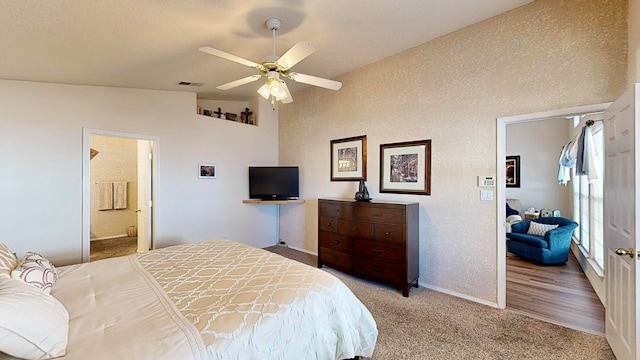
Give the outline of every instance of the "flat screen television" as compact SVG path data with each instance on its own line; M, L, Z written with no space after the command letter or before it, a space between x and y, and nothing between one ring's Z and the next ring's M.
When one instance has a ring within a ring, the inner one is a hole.
M251 199L272 200L278 200L299 199L299 168L296 166L256 166L254 167L249 167L249 196Z

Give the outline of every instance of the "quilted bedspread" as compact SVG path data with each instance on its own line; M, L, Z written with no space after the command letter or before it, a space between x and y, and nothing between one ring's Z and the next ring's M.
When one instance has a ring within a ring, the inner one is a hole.
M266 251L228 240L210 240L197 243L174 246L141 254L59 268L59 278L51 292L68 308L70 315L69 351L63 359L308 359L343 359L372 355L378 333L375 322L368 310L341 281L326 272Z

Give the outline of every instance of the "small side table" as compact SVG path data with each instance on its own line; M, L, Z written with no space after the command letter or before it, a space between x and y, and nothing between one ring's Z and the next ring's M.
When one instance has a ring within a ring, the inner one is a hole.
M526 220L530 220L539 218L540 214L540 212L538 211L534 212L530 212L526 211L524 213L524 219Z

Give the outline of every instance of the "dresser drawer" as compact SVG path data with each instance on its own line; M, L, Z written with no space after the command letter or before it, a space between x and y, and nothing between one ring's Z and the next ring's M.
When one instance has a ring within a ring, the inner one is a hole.
M381 208L375 207L361 207L359 206L354 209L354 220L369 221L379 223L384 223L397 224L402 225L404 220L404 211L400 209Z
M404 237L403 231L403 227L399 225L379 224L374 224L373 231L373 239L382 242L395 244L402 245Z
M347 254L328 248L320 246L320 249L321 259L320 259L322 263L332 267L341 268L352 272L352 261L353 257L351 254Z
M338 233L342 235L370 239L372 235L372 224L364 222L341 220L338 226Z
M402 250L401 246L376 242L359 240L355 240L355 244L354 251L356 256L365 257L367 258L378 259L397 264L401 264L402 258Z
M368 259L357 257L354 266L354 271L357 273L370 278L380 278L396 282L401 282L401 266L399 265L373 259Z
M320 216L319 221L319 229L322 231L333 232L337 232L338 228L338 218L322 216Z
M345 204L336 203L328 202L319 202L319 216L326 216L337 217L345 219L349 219L353 218L353 207Z
M353 243L351 238L334 233L321 231L319 234L319 246L339 251L346 254L352 254L353 250Z

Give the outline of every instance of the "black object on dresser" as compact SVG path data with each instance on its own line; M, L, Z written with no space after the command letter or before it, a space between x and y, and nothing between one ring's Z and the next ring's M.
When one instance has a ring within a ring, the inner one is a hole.
M418 203L373 201L365 202L344 199L319 199L318 204L319 221L318 244L318 267L325 265L355 276L390 285L402 290L403 296L408 297L410 285L418 287L419 265L419 222Z

